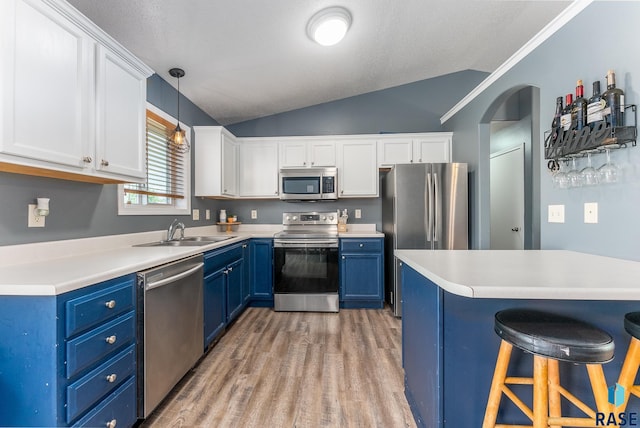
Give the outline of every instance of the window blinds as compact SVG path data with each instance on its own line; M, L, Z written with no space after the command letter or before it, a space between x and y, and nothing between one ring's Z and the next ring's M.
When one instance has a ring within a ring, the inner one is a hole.
M184 199L185 191L184 163L183 158L186 154L177 153L171 150L167 143L168 138L175 127L175 125L147 109L146 122L146 135L147 139L146 152L146 162L147 176L146 183L134 184L127 184L124 188L125 193L131 193L175 199Z

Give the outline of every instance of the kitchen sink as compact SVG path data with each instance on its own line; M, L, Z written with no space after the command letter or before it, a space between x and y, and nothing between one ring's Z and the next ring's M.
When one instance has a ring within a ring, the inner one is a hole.
M212 243L224 241L236 237L234 236L192 236L177 240L166 240L134 245L134 247L145 247L168 246L178 247L183 246L200 246L207 245Z

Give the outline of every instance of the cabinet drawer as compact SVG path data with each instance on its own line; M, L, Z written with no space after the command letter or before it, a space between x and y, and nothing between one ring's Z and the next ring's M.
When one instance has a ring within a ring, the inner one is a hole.
M114 352L133 341L135 337L135 314L131 312L104 325L88 332L68 342L66 346L67 356L67 378L70 378L82 370L94 364L104 357ZM109 343L110 339L114 343Z
M135 299L134 294L133 277L128 277L117 282L114 286L70 300L65 304L66 326L66 336L69 337L88 329L102 322L133 309Z
M123 352L119 354L89 373L85 376L67 387L67 423L69 423L79 415L88 409L106 395L115 389L134 373L135 367L135 345L132 345Z
M105 427L109 422L114 422L116 427L131 427L136 421L136 379L134 375L123 386L110 395L93 410L72 426L76 427Z
M341 239L341 252L382 252L383 248L383 239Z
M214 250L205 254L204 257L204 273L206 274L219 269L243 257L242 244L246 244L246 241L238 244L218 250Z

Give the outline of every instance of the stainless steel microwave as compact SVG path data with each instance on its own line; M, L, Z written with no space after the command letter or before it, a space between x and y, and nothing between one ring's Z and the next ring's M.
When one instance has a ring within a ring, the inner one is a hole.
M293 200L298 201L302 200L313 201L335 200L338 199L337 181L337 168L304 168L288 169L282 168L279 174L279 191L281 200Z

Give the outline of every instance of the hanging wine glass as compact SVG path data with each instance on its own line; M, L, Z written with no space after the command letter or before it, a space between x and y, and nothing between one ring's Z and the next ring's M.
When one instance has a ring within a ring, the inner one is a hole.
M606 163L598 169L599 177L600 181L604 183L616 183L619 178L619 168L611 161L610 154L610 149L607 147L605 147L606 157Z
M583 183L582 178L580 171L578 171L576 163L576 159L574 156L572 159L572 168L567 174L569 180L570 186L575 188L577 187L581 187Z
M553 184L557 187L562 189L566 189L570 187L570 183L566 170L567 166L566 162L558 161L559 167L555 173L553 177Z
M600 180L600 174L592 165L591 154L590 150L587 154L587 166L582 169L581 173L582 177L582 181L584 185L589 186L597 185Z

